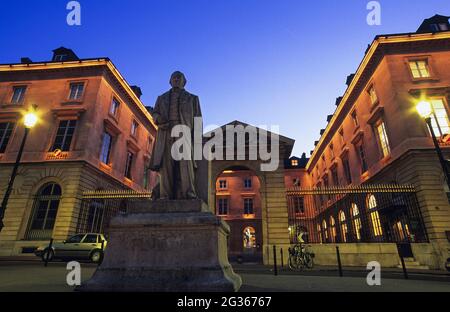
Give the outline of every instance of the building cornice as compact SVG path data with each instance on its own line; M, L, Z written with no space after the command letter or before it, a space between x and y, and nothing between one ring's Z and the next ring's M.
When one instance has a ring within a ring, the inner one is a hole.
M351 109L355 103L352 103L355 91L359 93L358 89L364 81L364 74L369 67L373 67L372 70L375 71L375 70L383 59L385 55L393 53L395 51L386 51L382 48L389 45L398 44L419 43L427 41L435 41L446 40L450 42L450 31L446 31L448 32L416 34L416 33L392 35L382 35L375 38L358 68L352 81L345 92L341 101L320 139L314 150L306 167L309 172L313 169L324 149L327 145L329 140L330 134L334 133L333 125L340 119L344 117L346 109L351 105ZM367 83L367 81L365 81L364 88Z

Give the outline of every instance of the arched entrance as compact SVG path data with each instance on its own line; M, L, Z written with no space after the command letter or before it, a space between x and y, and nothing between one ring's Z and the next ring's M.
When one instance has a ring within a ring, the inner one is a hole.
M231 231L228 241L228 254L231 262L242 261L248 263L259 263L263 261L262 256L263 237L262 220L262 211L261 184L260 180L254 171L244 166L233 166L225 169L217 176L215 186L215 213L229 224Z

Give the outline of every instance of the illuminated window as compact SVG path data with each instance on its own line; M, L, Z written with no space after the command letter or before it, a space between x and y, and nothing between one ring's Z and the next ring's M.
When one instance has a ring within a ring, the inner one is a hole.
M384 121L380 120L375 126L375 130L378 138L378 140L383 157L387 157L390 153L390 147L385 125Z
M445 106L444 99L434 99L430 101L432 109L432 114L431 116L433 129L437 137L441 137L442 136L450 133L450 124L447 111Z
M77 120L62 120L59 124L56 135L54 143L51 148L50 152L53 152L57 150L65 151L69 151L70 149L75 130L77 124Z
M254 228L252 227L248 227L244 229L243 234L243 244L245 249L251 249L256 248L256 233Z
M375 89L372 85L372 87L370 87L369 92L368 90L371 101L371 104L374 105L378 102L378 97Z
M296 167L299 165L299 164L298 160L294 159L292 160L291 161L291 166Z
M319 236L319 242L322 243L323 243L323 239L321 225L319 224L317 224L317 232Z
M219 198L218 201L218 214L221 215L227 215L228 213L228 198Z
M328 231L327 224L326 220L323 220L322 225L323 235L325 242L328 242Z
M72 100L79 100L82 98L84 90L84 83L73 83L71 84L70 85L70 92L69 99Z
M416 60L414 61L410 61L409 63L410 69L414 78L429 78L430 74L428 62L427 60Z
M13 94L11 102L13 104L19 104L23 102L25 95L27 87L25 86L17 86L13 87Z
M9 122L5 123L0 123L0 153L5 153L7 147L13 130L15 126L15 123Z
M336 230L336 224L335 220L333 216L331 216L330 219L330 228L331 238L332 242L336 242L337 235Z
M112 115L114 116L117 117L119 108L120 107L120 103L117 99L113 97L110 109L111 116Z
M374 195L369 195L368 200L367 207L368 205L370 216L370 218L372 222L372 226L375 237L383 236L383 232L380 219L379 213L377 209L377 203L376 199Z
M341 242L347 243L345 242L349 241L347 240L348 232L348 227L346 221L346 217L344 211L340 211L339 213L339 217L341 234Z
M353 222L356 238L359 242L361 239L361 231L362 227L361 222L359 211L359 210L356 204L353 203L352 206L352 210Z

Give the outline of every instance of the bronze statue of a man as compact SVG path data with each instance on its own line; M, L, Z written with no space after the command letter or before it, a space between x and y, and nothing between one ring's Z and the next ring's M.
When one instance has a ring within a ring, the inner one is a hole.
M172 147L176 139L171 136L172 129L178 125L188 126L191 130L192 142L194 142L194 118L202 116L198 97L186 91L184 88L187 82L183 73L177 71L173 73L170 79L171 90L158 97L155 107L152 114L155 122L158 127L157 137L150 162L150 168L152 171L159 172L160 178L159 195L159 199L163 200L186 199L195 199L198 197L195 185L195 172L197 165L194 159L194 148L191 148L193 156L189 159L175 160L171 153Z

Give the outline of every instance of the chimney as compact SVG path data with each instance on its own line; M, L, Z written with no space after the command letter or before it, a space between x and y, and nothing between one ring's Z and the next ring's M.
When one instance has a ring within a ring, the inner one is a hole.
M24 64L30 64L34 62L30 59L31 58L26 57L22 57L21 59L21 63Z
M346 84L347 86L351 86L350 85L353 80L355 76L355 74L351 74L347 77Z
M142 95L143 94L141 88L138 86L131 86L131 88L135 94L140 100Z
M334 115L328 115L327 118L327 122L329 123L332 119Z
M342 96L337 98L335 104L337 105L335 106L339 106L342 101L343 97Z

